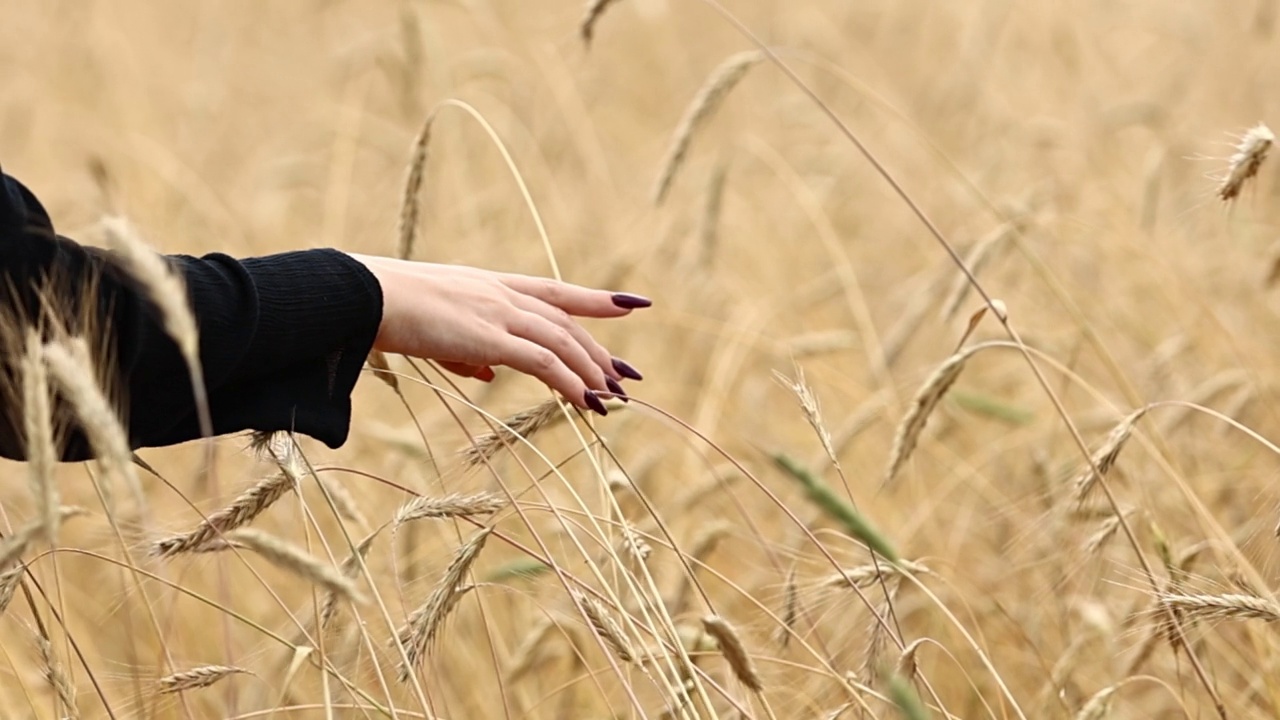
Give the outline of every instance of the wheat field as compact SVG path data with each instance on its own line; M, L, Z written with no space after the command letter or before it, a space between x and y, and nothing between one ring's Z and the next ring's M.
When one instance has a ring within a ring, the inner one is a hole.
M408 245L398 224L416 137L431 119L412 205L413 259L469 264L646 294L656 307L623 321L588 323L604 345L646 373L630 404L592 421L561 409L538 382L506 371L487 386L393 356L358 384L350 442L332 451L306 438L220 438L211 475L202 444L138 453L159 476L107 462L56 468L58 502L28 488L26 466L7 462L0 513L0 709L3 718L1255 718L1280 716L1279 487L1280 190L1276 160L1264 161L1254 126L1280 122L1276 2L725 2L642 0L546 3L313 0L287 3L11 2L0 25L0 162L41 196L62 233L92 242L103 215L123 214L150 245L170 253L253 255L313 246L392 256ZM114 476L129 517L107 509L95 488Z

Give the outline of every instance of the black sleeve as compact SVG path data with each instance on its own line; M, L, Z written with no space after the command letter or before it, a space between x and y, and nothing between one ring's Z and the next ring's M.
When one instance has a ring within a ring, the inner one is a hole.
M323 248L240 260L218 253L201 257L173 256L168 259L186 280L190 304L199 328L201 356L215 434L252 430L295 430L338 448L346 439L350 423L350 395L375 338L383 307L379 283L361 263L338 251ZM106 251L81 246L55 234L47 214L33 195L13 178L0 174L0 281L6 285L5 372L5 412L0 413L0 456L22 458L20 391L12 360L21 347L21 325L54 306L57 322L76 332L97 332L105 355L106 381L126 421L134 448L175 444L200 437L188 372L175 343L165 333L157 311ZM91 450L73 424L64 434L63 457L68 460L86 459Z

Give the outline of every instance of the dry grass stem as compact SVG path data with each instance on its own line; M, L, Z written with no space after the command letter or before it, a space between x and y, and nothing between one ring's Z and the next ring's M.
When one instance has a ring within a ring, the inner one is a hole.
M429 649L432 641L463 594L463 582L494 528L485 528L477 533L460 548L451 563L425 603L412 613L397 634L397 640L404 649L408 663L401 665L399 677L401 682L407 682L412 672L419 668Z
M466 465L471 466L481 465L505 447L515 447L520 438L527 440L539 431L552 425L566 416L558 400L552 399L533 407L525 409L502 420L501 425L496 431L475 436L472 445L463 451L463 460Z
M1189 620L1260 619L1269 622L1280 622L1280 604L1271 599L1254 595L1238 594L1224 594L1220 595L1196 594L1162 593L1157 597L1160 603L1179 612Z
M1230 201L1238 196L1246 182L1257 174L1275 140L1273 132L1264 124L1261 123L1245 132L1238 144L1235 152L1230 158L1227 172L1221 179L1217 194L1222 201Z
M779 645L783 648L787 647L794 632L795 624L799 616L799 588L796 569L794 565L788 572L784 593L784 598L782 616L782 624L777 628L776 635Z
M689 552L685 556L689 561L693 575L686 573L681 574L679 584L673 596L672 612L677 615L684 612L692 593L698 570L716 548L722 539L727 536L730 530L730 526L724 523L714 523L702 530L699 535L695 537Z
M132 453L126 432L118 415L97 381L88 345L83 338L69 338L44 345L43 352L52 377L75 409L96 456L104 469L100 486L107 512L114 516L115 504L112 478L120 479L129 491L140 513L145 507L145 496L132 461Z
M712 615L702 618L703 627L717 642L722 654L737 678L747 687L757 692L763 689L761 678L749 654L744 647L736 630L731 624L719 616Z
M891 482L914 450L930 416L963 371L965 364L975 350L969 349L955 353L940 365L925 381L914 397L908 411L895 432L890 459L883 481L886 485Z
M243 528L226 534L226 538L229 542L241 544L261 556L273 565L306 579L354 603L360 603L364 601L351 579L342 575L336 568L310 555L300 548L276 536L250 528Z
M678 171L684 162L694 135L701 126L707 121L737 84L743 79L750 68L764 59L762 52L753 50L738 53L729 57L716 68L687 109L675 131L653 193L653 203L659 206L664 200Z
M56 545L59 527L59 494L53 476L58 457L54 442L52 412L48 373L44 358L42 341L37 330L29 329L26 336L25 351L22 359L23 413L25 448L28 482L38 514L42 521L42 529L50 545Z
M580 606L595 634L600 638L619 660L627 663L634 662L637 657L633 645L623 632L622 628L609 611L601 602L576 590L571 590L571 594L576 604Z
M579 25L579 34L585 45L590 46L594 36L595 25L611 5L615 4L618 0L589 0L583 17Z
M501 494L490 492L480 492L470 495L452 494L441 497L419 496L400 507L396 513L393 522L396 527L421 519L472 517L492 514L508 506L508 500Z
M1092 455L1090 467L1085 468L1073 483L1073 495L1076 507L1084 506L1090 492L1101 478L1106 476L1116 462L1120 453L1130 438L1136 423L1148 410L1144 407L1128 415L1112 430L1104 444Z
M159 679L157 683L159 693L164 694L174 693L206 687L232 675L243 674L252 674L247 670L235 666L206 665L175 673Z
M428 147L436 111L432 111L424 120L414 141L404 186L399 217L397 257L408 260L412 255L418 232L422 186L424 181Z
M348 556L340 566L339 571L343 577L353 580L359 575L361 563L367 555L380 530L374 530L357 545L354 552ZM318 617L320 629L324 629L328 627L337 613L340 597L338 593L329 590L325 596L321 604Z
M171 536L155 542L151 548L151 555L161 558L183 553L198 552L224 535L251 522L287 493L296 488L296 482L283 472L279 472L261 480L233 500L231 504L210 515L200 525L188 532Z

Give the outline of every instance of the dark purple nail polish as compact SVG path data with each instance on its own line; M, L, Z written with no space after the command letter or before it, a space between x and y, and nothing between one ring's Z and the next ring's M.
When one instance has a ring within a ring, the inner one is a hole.
M629 402L630 398L629 397L619 383L612 378L606 377L605 382L609 390L615 397L624 402Z
M643 379L642 374L628 363L618 358L612 358L612 365L617 372L625 378L638 381Z
M599 397L591 390L589 389L584 392L584 403L593 411L602 416L606 416L608 411Z
M617 307L625 309L637 309L650 307L653 303L650 299L637 295L626 293L616 293L612 295L612 301Z

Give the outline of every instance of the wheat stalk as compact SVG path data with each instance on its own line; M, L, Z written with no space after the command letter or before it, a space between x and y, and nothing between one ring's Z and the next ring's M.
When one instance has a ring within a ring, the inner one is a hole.
M914 396L909 409L895 432L890 458L883 482L887 484L892 481L914 450L930 416L960 375L968 359L976 352L976 348L970 348L956 353L945 360L926 380Z
M548 641L558 624L549 616L544 616L526 635L513 653L506 672L507 682L515 682L532 670L539 657L539 652Z
M405 625L398 631L396 640L403 647L407 663L401 665L399 678L401 682L407 682L413 672L418 668L428 652L431 643L451 611L465 592L462 588L463 581L482 549L493 528L487 527L477 533L461 547L426 601L408 617Z
M400 507L392 521L396 528L406 523L419 519L471 517L492 514L506 507L508 503L504 496L491 492L481 492L470 495L452 494L441 497L418 496Z
M43 519L43 530L50 545L56 545L59 526L59 493L53 477L57 456L53 435L53 423L48 374L43 352L43 344L38 332L31 328L26 335L26 346L22 361L24 434L28 481L39 516Z
M722 654L737 678L747 687L757 692L763 689L761 678L749 654L744 647L736 630L729 622L718 616L712 615L702 618L702 624L707 633L717 641Z
M1021 229L1019 223L1011 220L1002 224L977 242L965 259L965 266L969 268L971 274L975 276L991 262L1006 245L1006 241ZM959 277L955 278L942 305L941 316L946 321L951 320L970 293L972 286L968 276L962 273Z
M369 523L361 511L357 502L344 485L331 479L317 476L318 482L327 493L339 515L343 518L353 523L362 530L367 530Z
M276 536L251 528L244 528L226 533L226 538L229 542L242 544L276 566L314 583L354 603L359 603L364 601L351 579L345 576L331 565L310 555L300 548Z
M518 412L502 420L499 427L495 431L475 436L471 445L463 451L463 463L469 466L475 466L483 463L505 447L512 446L521 438L527 440L539 431L566 417L558 400L552 399Z
M281 471L261 480L238 496L227 506L210 515L196 527L188 532L167 537L152 544L151 551L152 556L163 558L183 553L198 552L222 536L251 522L288 492L296 488L296 482L285 473Z
M367 555L374 541L380 532L380 527L372 532L361 541L339 567L340 574L345 578L354 580L359 572L362 561ZM328 591L322 601L318 616L320 629L326 629L336 614L340 597L337 592Z
M218 665L206 665L179 672L160 678L157 682L159 693L164 694L174 693L206 687L232 675L241 674L252 674L247 670L238 667Z
M1257 174L1275 140L1274 133L1264 124L1260 123L1244 133L1236 148L1235 153L1230 157L1227 172L1222 178L1217 193L1219 198L1224 201L1230 201L1238 196L1246 182Z
M664 200L678 171L686 158L694 134L711 116L736 85L743 79L750 68L764 59L764 55L757 50L739 52L729 57L716 68L690 104L676 129L662 165L662 169L653 193L654 205L660 205Z

